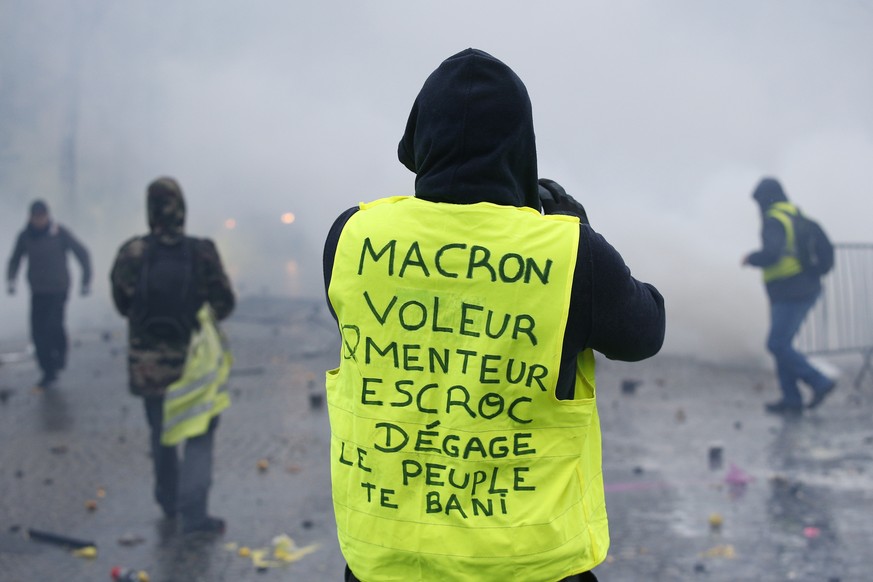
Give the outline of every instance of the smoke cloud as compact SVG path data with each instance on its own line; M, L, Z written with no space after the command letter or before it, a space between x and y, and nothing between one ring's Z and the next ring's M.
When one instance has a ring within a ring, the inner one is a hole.
M396 147L414 97L427 75L446 57L470 45L488 51L510 65L527 84L533 102L541 176L557 180L587 207L593 226L620 250L636 276L657 285L667 298L669 350L718 360L760 357L766 329L766 301L758 272L740 268L740 258L758 245L759 216L750 192L763 175L779 177L791 199L822 222L836 242L869 241L873 202L866 191L873 180L873 77L871 66L873 10L866 2L695 1L691 0L533 3L512 1L418 3L404 2L235 3L200 0L176 4L95 0L9 0L0 4L0 226L8 254L32 198L47 198L55 214L91 248L95 269L94 296L69 305L71 326L119 325L109 303L108 271L119 244L145 229L145 185L160 174L177 177L188 199L190 234L215 238L239 292L307 296L321 295L321 242L336 215L362 200L412 192L413 176L396 161ZM27 288L19 275L19 295L0 300L3 337L21 336L26 327Z

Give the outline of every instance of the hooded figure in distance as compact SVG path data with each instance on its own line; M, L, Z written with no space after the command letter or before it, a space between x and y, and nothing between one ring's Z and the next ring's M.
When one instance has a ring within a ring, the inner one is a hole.
M414 103L398 151L399 160L416 175L414 196L387 198L360 205L341 213L328 234L324 251L324 277L328 303L342 335L340 366L326 375L332 437L332 486L340 545L348 564L345 580L593 580L591 570L606 557L608 534L601 475L593 349L612 359L635 361L655 355L663 343L665 322L663 298L653 286L634 280L618 252L581 220L582 208L558 187L560 200L540 203L531 105L524 84L508 66L483 51L469 48L445 60L425 82ZM491 487L474 483L487 474Z
M761 249L748 254L743 258L742 265L761 268L770 305L770 328L766 346L774 358L782 397L776 401L765 404L765 411L769 413L794 415L802 413L804 406L798 384L801 380L812 389L814 395L806 407L815 408L832 392L837 384L811 365L805 356L793 348L793 342L807 314L815 304L821 292L821 283L818 275L805 269L798 258L795 223L801 211L789 201L779 181L769 177L761 180L754 190L752 197L758 205L762 216Z
M210 305L217 321L226 318L234 309L235 297L214 243L210 240L186 236L184 230L186 207L181 189L175 179L164 177L149 183L146 197L149 234L132 238L123 244L119 250L110 275L113 301L118 312L128 320L128 354L129 388L134 395L142 397L149 426L155 481L154 497L168 519L180 514L182 532L220 532L224 530L224 520L207 515L208 490L211 484L213 435L219 416L212 419L205 434L186 440L183 461L179 460L176 446L161 445L166 388L181 378L185 366L191 336L197 327L197 313L206 302Z

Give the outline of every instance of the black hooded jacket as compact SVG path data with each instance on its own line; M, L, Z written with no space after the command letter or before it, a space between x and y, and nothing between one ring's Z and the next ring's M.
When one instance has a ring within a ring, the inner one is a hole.
M786 243L786 234L784 225L777 219L765 216L771 206L778 202L789 202L779 181L772 178L763 178L753 192L753 199L758 203L762 218L762 229L761 233L762 245L761 249L750 254L747 261L752 266L764 268L774 265L781 259ZM766 284L766 291L771 301L803 301L815 296L820 292L821 284L818 276L808 272L802 272L791 277L771 281Z
M531 106L525 85L509 67L482 51L468 49L447 59L429 76L412 106L404 135L398 147L398 158L415 175L415 196L431 201L464 204L483 202L540 209L537 184L537 159Z
M487 53L474 49L467 49L447 59L429 76L414 103L398 151L400 161L416 175L414 196L431 201L458 204L469 204L485 201L508 206L540 208L537 190L537 161L530 100L522 82L510 68ZM571 398L576 358L583 349L592 348L611 359L635 361L650 357L659 351L664 339L665 315L663 298L654 287L633 278L619 253L602 237L587 225L582 225L568 324L564 340L558 397ZM329 287L338 240L343 227L358 208L350 208L337 219L328 233L323 259L325 290Z

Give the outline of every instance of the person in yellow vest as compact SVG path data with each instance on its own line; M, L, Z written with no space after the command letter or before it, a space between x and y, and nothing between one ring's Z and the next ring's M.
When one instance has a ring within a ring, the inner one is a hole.
M415 195L383 198L348 209L333 224L324 247L324 275L327 298L341 335L340 364L326 376L331 436L332 492L340 547L347 562L345 581L508 581L544 582L596 580L591 570L606 558L609 539L602 475L593 350L613 359L636 361L655 355L663 343L665 324L664 299L653 286L634 279L618 252L587 224L584 209L553 181L539 180L531 108L525 85L507 65L481 50L467 49L445 60L426 81L414 103L398 151L400 161L415 174Z
M225 385L229 371L230 355L216 322L229 316L235 306L235 296L213 240L185 236L186 207L181 188L174 178L161 177L148 184L146 199L150 233L127 240L119 250L111 271L112 297L118 312L128 320L128 367L130 392L142 398L149 427L154 477L154 496L167 518L174 519L179 514L182 533L222 533L225 527L225 520L208 514L208 493L211 485L214 434L222 411L230 404ZM183 443L184 454L180 460L178 448Z
M765 404L765 411L774 414L796 415L802 413L804 406L798 382L802 381L812 389L813 395L807 407L815 408L834 390L836 383L811 365L807 358L793 347L793 341L808 312L812 309L821 292L819 275L803 269L797 253L794 219L798 214L798 208L789 201L779 181L773 178L766 177L761 180L753 192L753 198L759 206L762 218L761 249L746 255L742 261L743 265L761 268L770 307L770 328L767 340L767 348L775 359L777 377L782 395L779 400Z

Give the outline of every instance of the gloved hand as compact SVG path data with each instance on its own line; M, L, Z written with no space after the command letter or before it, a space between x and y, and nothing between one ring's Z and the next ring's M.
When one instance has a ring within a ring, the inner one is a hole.
M90 293L90 285L86 283L82 283L80 291L80 295L83 297L88 296Z
M548 215L555 214L559 214L577 216L583 224L590 224L584 207L567 193L564 188L554 181L549 179L542 178L538 180L538 189L540 198L544 213Z
M8 295L15 295L16 289L16 285L14 281L7 281L7 291Z

